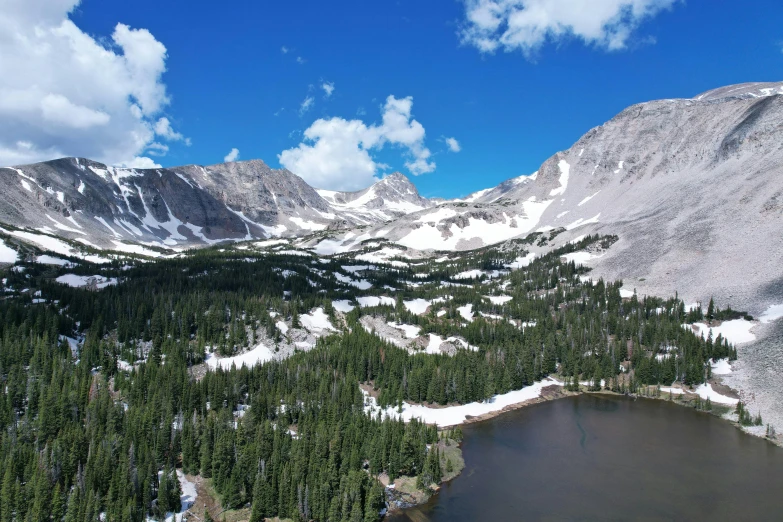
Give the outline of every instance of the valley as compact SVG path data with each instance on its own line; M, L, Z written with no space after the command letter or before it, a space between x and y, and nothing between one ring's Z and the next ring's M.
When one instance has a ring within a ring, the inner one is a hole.
M0 169L5 189L0 195L0 370L6 387L0 391L0 455L5 463L0 485L0 519L197 520L378 520L391 511L426 501L448 479L460 481L462 426L469 430L554 403L652 398L684 406L672 416L711 414L769 446L781 444L780 335L781 182L777 172L783 84L752 84L711 91L693 99L655 101L631 107L546 161L537 172L455 200L424 199L407 177L395 173L356 193L314 189L290 171L271 169L259 160L145 170L113 167L78 157Z
M85 493L92 500L72 501L75 510L105 509L109 518L120 517L119 506L132 505L163 515L159 502L145 507L144 495L172 487L150 470L163 466L163 475L177 470L183 499L192 479L208 480L213 515L235 512L237 517L323 518L394 508L394 489L379 487L374 476L413 492L434 488L454 465L430 449L454 447L461 436L456 426L547 399L593 390L668 398L697 409L731 414L739 401L720 388L718 374L725 372L738 352L726 339L736 328L720 327L745 322L744 312L687 307L681 299L640 298L621 284L596 280L572 259L582 251L601 252L615 244L615 237L588 236L533 260L526 248L547 238L540 233L514 243L428 259L403 257L381 259L382 245L367 246L360 252L323 256L285 241L255 241L200 249L169 259L118 258L101 264L41 251L7 236L4 241L15 248L18 260L4 279L2 367L9 369L2 419L19 418L32 439L57 444L72 429L82 442L54 458L61 466L92 446L114 440L121 447L85 464ZM750 417L746 431L779 442L764 422ZM711 321L718 334L704 338L682 325ZM40 384L40 395L25 397L21 368ZM189 505L170 500L164 509L187 516ZM146 480L120 487L134 468ZM81 411L97 420L84 425L70 413ZM50 492L19 491L55 502ZM260 458L262 471L245 467ZM346 505L328 499L355 498Z

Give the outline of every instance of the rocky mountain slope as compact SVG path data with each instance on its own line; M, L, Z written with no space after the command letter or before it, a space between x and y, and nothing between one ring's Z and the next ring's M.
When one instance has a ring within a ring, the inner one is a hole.
M302 243L322 254L355 250L373 239L382 239L419 252L474 249L539 232L549 238L530 247L537 253L589 233L615 234L620 240L600 257L586 253L580 260L595 267L595 274L623 279L641 292L667 296L676 291L693 300L715 297L756 312L779 297L783 284L777 266L783 254L783 239L779 233L783 218L783 140L783 83L753 83L720 88L690 99L659 100L635 105L583 136L574 146L549 158L534 175L512 179L457 201L423 199L405 176L396 173L361 191L349 193L313 189L291 172L272 169L260 161L148 170L118 169L75 157L32 165L0 169L4 189L0 196L0 223L56 235L88 245L144 253L150 248L179 249L216 243L276 237L308 236Z
M343 192L324 190L316 191L340 214L357 222L369 224L388 221L415 212L436 206L435 202L419 195L418 191L408 178L398 172L384 178L367 189L355 192Z
M210 245L219 242L297 236L332 228L345 228L382 222L432 206L431 202L419 196L414 185L401 174L395 174L358 193L322 192L327 199L297 176L286 170L275 170L258 160L220 164L206 167L193 165L164 169L141 170L111 167L82 158L66 158L37 164L0 168L0 180L5 188L0 195L0 222L17 227L55 235L98 248L145 253L144 248L177 249Z
M382 237L413 249L466 250L537 232L556 236L553 242L531 248L537 252L590 233L619 235L619 241L600 257L585 255L581 260L595 267L595 274L624 280L641 292L666 296L678 291L689 299L709 300L709 296L759 312L782 298L783 286L778 264L783 257L783 147L783 83L728 86L693 98L654 101L629 107L610 121L589 131L572 147L549 158L534 175L508 180L499 186L398 219L392 226L378 225L360 234L335 235L328 241L349 249L373 237Z

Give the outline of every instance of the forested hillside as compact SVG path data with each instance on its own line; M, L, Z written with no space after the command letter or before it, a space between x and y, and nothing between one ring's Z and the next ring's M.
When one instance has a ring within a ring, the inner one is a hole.
M459 436L418 421L407 422L368 412L360 383L372 391L381 407L401 408L403 403L448 405L481 402L555 374L574 390L580 380L621 393L634 393L640 384L701 384L709 376L711 359L736 358L735 350L724 339L700 338L683 324L739 316L730 310L688 311L679 299L621 297L622 282L594 281L566 255L587 248L606 248L615 238L587 237L524 265L513 261L523 256L526 243L547 240L539 234L503 250L491 248L429 260L366 263L347 256L320 258L301 251L210 248L155 262L124 260L101 266L74 259L51 265L33 261L38 253L3 270L0 328L0 521L140 521L179 512L182 474L209 478L223 509L247 508L254 522L268 517L329 521L372 521L380 519L387 503L380 477L416 476L422 489L439 483L447 465L436 442ZM417 329L415 338L397 342L366 326L367 320ZM426 338L449 338L455 349L436 351L427 347ZM221 361L245 361L246 366L224 365ZM248 358L263 348L264 358Z

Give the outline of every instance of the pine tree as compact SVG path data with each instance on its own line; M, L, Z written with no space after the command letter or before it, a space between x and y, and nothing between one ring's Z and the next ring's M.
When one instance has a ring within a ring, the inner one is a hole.
M58 521L62 520L65 515L66 509L66 500L62 492L59 482L55 486L52 497L51 510L51 519L54 521Z
M16 480L13 474L13 467L10 455L4 464L5 470L3 477L2 488L0 491L0 522L12 522L15 509L14 485Z
M257 473L252 494L252 501L250 522L263 522L267 515L264 504L264 483L265 481L261 473Z
M367 495L365 502L365 507L364 522L377 522L380 518L380 512L384 509L385 505L383 487L378 481L374 481Z
M65 522L80 522L79 516L81 504L80 499L80 489L76 487L72 489L70 494L68 498L67 506L65 518Z

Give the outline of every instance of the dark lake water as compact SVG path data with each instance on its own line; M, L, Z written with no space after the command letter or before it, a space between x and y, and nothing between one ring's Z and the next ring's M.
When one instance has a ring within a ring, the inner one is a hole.
M391 518L395 522L443 522L540 520L545 521L675 521L702 521L783 520L783 450L763 440L748 435L716 417L662 401L583 395L526 407L485 422L464 427L463 449L467 466L461 475L445 486L428 503Z

